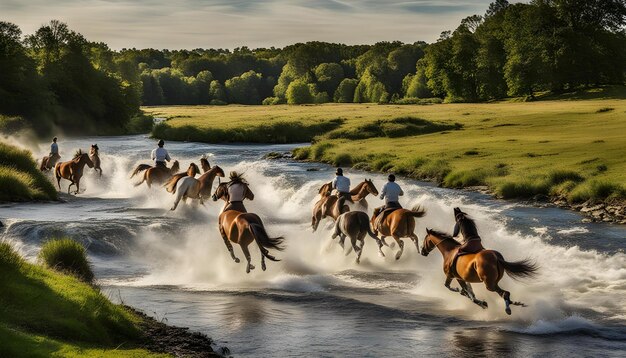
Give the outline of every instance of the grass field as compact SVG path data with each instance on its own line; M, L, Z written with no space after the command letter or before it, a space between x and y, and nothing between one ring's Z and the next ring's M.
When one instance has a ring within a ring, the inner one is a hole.
M589 199L626 198L626 156L626 88L612 87L529 102L510 101L476 104L392 105L358 104L332 104L301 106L179 106L143 108L150 114L170 119L153 132L153 136L167 139L212 142L286 142L313 141L313 145L294 151L297 158L379 171L391 171L417 178L435 180L447 187L462 187L487 185L498 195L506 198L534 196L540 194L567 197L570 202L581 202Z
M141 333L137 326L138 318L120 306L114 305L96 289L72 276L59 273L41 266L25 262L8 244L0 241L0 308L0 357L48 357L52 355L62 356L113 357L147 357L160 356L141 349L133 348L133 342L139 338Z
M53 185L39 170L30 152L5 143L0 142L0 201L16 201L39 200L52 200L57 198L57 192Z

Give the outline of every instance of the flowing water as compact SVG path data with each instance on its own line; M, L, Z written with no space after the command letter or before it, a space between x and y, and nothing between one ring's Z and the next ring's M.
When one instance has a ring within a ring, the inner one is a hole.
M408 240L401 260L394 261L395 248L385 248L386 258L378 256L374 241L367 237L360 266L330 238L330 223L324 222L315 234L310 231L310 212L319 186L333 177L333 169L321 164L261 159L269 151L288 151L293 145L212 145L196 143L167 143L166 147L184 169L203 155L223 169L243 171L257 197L246 205L249 211L260 214L271 236L285 235L287 250L275 254L283 261L269 262L267 272L260 271L259 251L251 244L255 270L246 275L244 263L234 264L218 232L216 220L223 203L207 202L205 207L182 203L174 213L168 210L175 198L161 188L134 187L128 177L132 166L148 160L154 141L142 136L85 138L60 143L65 159L77 148L87 149L92 142L100 146L104 177L98 178L89 168L81 184L85 191L76 197L63 195L64 203L1 204L2 239L12 242L20 252L33 260L45 239L66 234L86 245L100 285L107 296L138 308L162 321L200 331L215 339L216 348L227 346L235 357L343 356L360 357L435 355L440 356L625 356L626 348L626 227L606 224L582 224L579 214L555 208L539 208L495 199L482 194L443 189L418 181L398 180L407 194L400 200L406 208L419 204L427 208L427 216L417 220L417 233L422 241L426 227L451 231L453 224L452 206L459 206L475 218L484 246L498 250L510 261L530 257L541 266L537 279L518 282L505 277L500 285L511 292L513 299L528 304L526 308L513 306L513 316L506 316L501 298L474 283L475 294L490 304L486 311L443 287L442 256L436 251L423 258ZM354 184L370 176L380 190L385 176L347 170ZM381 202L369 196L370 208ZM235 246L235 253L243 259L239 246Z

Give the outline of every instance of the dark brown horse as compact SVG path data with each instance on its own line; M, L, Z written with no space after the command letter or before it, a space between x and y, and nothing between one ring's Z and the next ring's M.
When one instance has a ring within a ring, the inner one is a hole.
M186 201L187 198L198 199L203 206L204 200L210 197L213 183L216 176L221 177L225 176L224 171L219 166L215 166L207 171L197 179L192 176L185 177L180 180L177 188L175 188L175 192L177 192L176 199L171 210L175 210L177 207L180 200Z
M176 186L179 180L187 176L191 177L195 177L200 171L199 167L195 163L191 163L189 166L187 171L185 172L178 173L170 177L164 185L167 192L174 194L176 191Z
M371 230L369 220L367 213L359 211L350 211L340 215L335 222L334 232L331 239L335 239L338 235L340 239L339 243L343 249L346 236L350 238L352 247L357 255L356 264L360 263L360 258L362 254L366 234L368 234L377 242L380 255L384 257L382 250L383 245L381 241ZM357 246L357 241L360 241L360 246Z
M87 165L92 169L94 165L87 153L83 153L80 149L75 154L75 158L70 161L58 163L55 166L55 174L59 190L61 189L60 184L61 177L71 181L68 187L68 195L70 192L71 185L76 185L76 190L75 194L79 194L79 188L80 178L82 178L84 166Z
M91 145L89 156L94 165L93 169L97 172L98 172L100 177L102 176L102 170L100 166L101 162L99 156L99 149L97 144L92 144L94 145Z
M487 302L476 299L470 283L483 282L488 290L499 294L505 300L505 312L510 315L511 313L510 305L526 306L520 302L511 302L510 292L499 287L498 283L502 278L505 272L514 279L532 277L538 269L536 265L528 260L513 262L507 262L498 251L490 250L483 250L475 253L459 256L454 267L451 265L458 250L461 245L449 235L428 229L422 247L421 254L427 256L434 248L438 248L444 259L444 272L446 276L445 287L454 292L459 292L459 289L450 287L451 280L456 279L461 287L460 293L482 308L487 308Z
M404 246L403 237L408 237L413 241L419 253L418 236L414 233L415 227L415 218L423 217L426 213L423 209L417 207L412 210L404 209L398 209L390 213L382 222L379 228L375 228L375 224L377 216L373 215L370 222L375 234L381 234L380 238L383 244L387 245L384 239L388 236L392 236L399 246L399 250L396 254L396 261L400 258L403 252Z
M247 213L244 206L240 204L239 210L230 209L222 212L218 219L218 228L226 246L235 262L239 263L240 261L235 255L231 242L239 244L247 260L246 273L255 268L251 263L251 256L248 248L249 244L255 241L260 249L262 270L266 270L265 258L274 261L281 261L269 254L269 249L283 250L282 245L284 238L280 237L273 238L268 235L261 219L258 215L251 213ZM229 199L227 183L220 183L213 195L213 200L223 199L228 204ZM253 198L254 196L250 190L246 190L246 198Z
M325 195L326 191L321 189L319 194L323 196L314 205L312 217L312 224L313 231L316 231L322 219L326 217L330 217L334 220L336 220L338 216L345 212L349 211L348 205L344 205L342 208L338 208L336 204L338 197L334 195ZM350 192L354 192L351 197L353 202L359 202L370 194L374 195L378 195L378 191L371 180L367 179L359 184Z
M154 182L154 184L162 184L166 182L173 174L177 172L180 168L179 162L175 160L170 168L155 166L154 167L148 164L139 164L134 170L131 175L131 179L140 172L144 172L144 174L141 181L133 185L137 186L141 185L144 181L150 188Z

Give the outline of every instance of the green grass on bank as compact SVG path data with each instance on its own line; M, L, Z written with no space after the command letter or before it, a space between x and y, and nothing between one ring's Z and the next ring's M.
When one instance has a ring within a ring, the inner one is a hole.
M149 351L134 349L133 343L141 335L136 325L139 319L122 307L113 304L95 288L71 276L63 274L26 262L5 242L0 242L0 322L0 356L7 357L89 356L124 357L153 356Z
M30 152L2 142L0 142L0 201L16 201L39 200L53 200L57 198L57 192L52 184L39 169Z
M301 106L181 106L144 108L148 113L169 118L165 126L172 131L183 130L191 134L188 139L209 142L231 141L229 137L203 136L204 131L231 131L240 135L250 128L257 128L260 137L271 137L273 133L261 131L261 127L314 123L337 120L338 126L322 133L312 131L306 134L313 140L313 145L294 151L298 159L320 161L339 165L386 172L391 171L421 179L432 179L448 187L487 185L498 195L505 198L532 197L538 194L563 196L572 202L626 198L626 114L625 87L611 87L566 95L552 96L545 100L530 102L511 101L475 104L391 105L357 104L332 104ZM153 135L169 139L182 139L178 137L168 137L168 131L155 131ZM270 142L283 142L274 137ZM430 130L415 130L416 126Z

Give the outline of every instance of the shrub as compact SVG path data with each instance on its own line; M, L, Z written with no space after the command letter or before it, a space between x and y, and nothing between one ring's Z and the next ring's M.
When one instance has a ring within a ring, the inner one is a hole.
M410 174L415 172L419 168L427 162L427 160L421 157L415 157L411 158L405 159L395 164L393 169L396 173L401 174Z
M496 191L497 195L505 199L520 198L530 198L536 195L541 194L548 195L549 185L543 180L535 180L525 179L520 181L504 182L496 186Z
M264 99L262 103L264 105L272 105L285 104L286 102L285 100L278 97L268 97Z
M459 188L472 186L485 185L488 177L494 174L494 171L483 169L477 170L468 170L451 172L444 177L443 184L446 187Z
M604 107L599 109L595 112L598 113L602 113L609 112L614 110L614 108L608 107Z
M373 170L380 171L384 171L384 168L388 167L391 161L387 158L379 158L381 159L377 159L371 163L371 167Z
M79 243L67 237L62 239L54 239L46 242L42 247L38 257L40 261L48 267L71 274L86 282L92 283L94 276L86 256L86 249Z
M127 134L144 134L150 132L154 124L154 117L150 115L142 114L137 115L131 118L127 125Z
M219 99L215 99L211 100L209 104L212 105L227 105L227 102L224 101Z
M299 160L303 160L308 159L311 151L311 147L310 146L308 147L304 147L296 148L292 151L294 159Z
M325 152L334 146L332 143L326 142L319 142L312 146L312 159L315 160L322 160Z
M4 270L12 270L19 269L24 262L23 258L18 254L8 242L0 242L0 268Z
M347 79L342 80L334 94L334 101L340 103L353 103L354 93L356 88L358 84L358 80L349 78L345 78Z
M444 101L440 98L417 98L409 97L407 98L402 98L395 100L391 102L392 104L405 105L423 105L440 104Z
M553 185L557 185L562 183L566 181L580 182L584 180L582 176L576 172L568 170L558 170L548 173L548 182Z
M417 170L416 174L423 178L431 179L441 183L451 170L450 165L444 160L440 159L433 161L429 161L425 163Z
M420 118L410 117L401 117L388 120L380 120L364 124L355 128L343 129L336 129L326 135L331 139L343 138L348 139L364 139L378 137L385 137L394 138L408 136L427 134L452 129L457 129L460 127L454 123L454 125L431 122Z
M588 200L597 201L612 198L619 198L621 199L626 198L626 189L621 185L604 181L598 181L594 180L594 181L587 182L576 187L568 196L568 201L574 203L583 202Z
M475 150L470 150L465 152L464 151L464 155L468 156L472 156L480 154L479 153L479 152Z
M287 88L286 95L288 105L289 104L305 104L314 102L314 97L308 84L303 80L297 80L292 82L291 82Z
M608 169L607 165L603 164L601 164L596 167L597 172L599 172L599 173L607 171Z
M340 167L347 166L351 166L353 162L351 155L347 153L339 153L337 154L336 154L334 159L333 162L334 165Z

